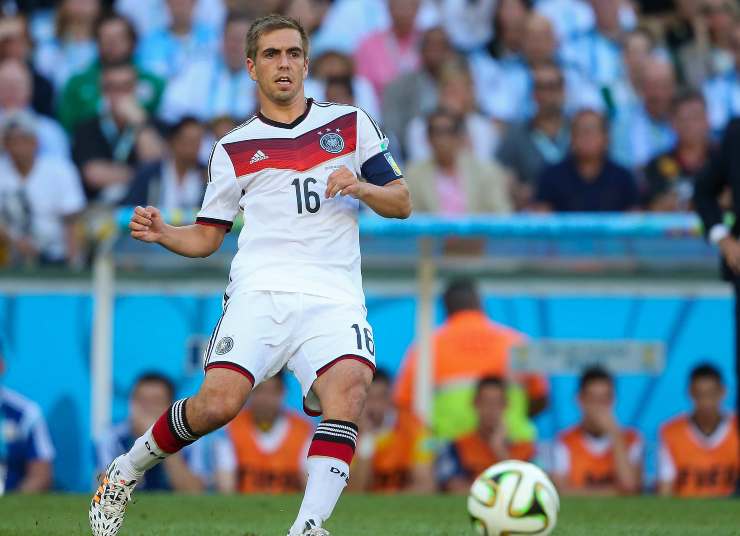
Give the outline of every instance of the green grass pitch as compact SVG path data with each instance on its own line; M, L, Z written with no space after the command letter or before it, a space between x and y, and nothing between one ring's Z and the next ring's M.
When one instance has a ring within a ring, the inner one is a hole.
M139 493L130 508L120 536L285 536L300 503L300 496L267 497L263 496L212 496L154 495ZM568 498L563 500L558 525L553 534L559 536L627 535L631 536L674 535L702 535L725 536L740 535L740 500L693 501L638 497L605 499L587 498ZM369 496L345 494L326 528L337 536L472 536L463 497ZM88 496L72 495L0 496L0 536L73 536L90 534L87 519Z

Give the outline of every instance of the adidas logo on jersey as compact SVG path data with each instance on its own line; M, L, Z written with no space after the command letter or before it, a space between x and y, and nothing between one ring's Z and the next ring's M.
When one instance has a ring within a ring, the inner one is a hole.
M268 159L269 158L263 151L259 150L251 157L249 164L250 163L251 164Z

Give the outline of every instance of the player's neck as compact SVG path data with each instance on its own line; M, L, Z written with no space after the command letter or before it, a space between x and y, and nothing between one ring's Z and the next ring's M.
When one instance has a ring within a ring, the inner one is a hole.
M283 104L276 103L266 98L262 98L260 102L260 115L265 118L271 121L286 124L290 124L300 117L305 114L309 103L302 92L289 103Z
M722 421L722 416L720 413L714 414L707 414L709 415L695 413L692 418L697 428L705 435L709 436L718 428Z

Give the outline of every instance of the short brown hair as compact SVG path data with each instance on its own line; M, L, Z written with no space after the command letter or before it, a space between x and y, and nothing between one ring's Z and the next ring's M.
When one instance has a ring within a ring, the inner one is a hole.
M276 14L270 14L257 19L252 23L246 37L246 56L251 59L255 60L257 52L259 38L263 35L270 32L281 29L292 29L299 32L301 39L305 57L308 57L309 49L309 44L308 37L304 28L298 21L288 16Z

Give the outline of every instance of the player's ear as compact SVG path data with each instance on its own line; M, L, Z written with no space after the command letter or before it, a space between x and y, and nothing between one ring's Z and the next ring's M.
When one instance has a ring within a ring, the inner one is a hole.
M247 57L245 61L246 68L251 79L255 81L257 80L256 76L255 67L255 62L251 58Z
M309 58L305 56L304 65L303 78L304 80L308 78L309 66Z

